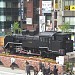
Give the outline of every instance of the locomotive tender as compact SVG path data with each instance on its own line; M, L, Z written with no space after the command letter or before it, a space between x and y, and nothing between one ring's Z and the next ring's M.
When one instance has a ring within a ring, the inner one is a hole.
M13 35L9 36L11 35L5 37L4 41L4 45L5 49L11 53L16 54L32 55L34 56L34 55L38 56L47 57L55 59L57 57L55 56L64 55L68 52L72 52L73 50L73 40L71 40L71 34L69 33L58 32L54 31L49 31L51 32L43 32L36 35L35 36L34 32L30 33L27 32L26 34L26 32L22 35Z

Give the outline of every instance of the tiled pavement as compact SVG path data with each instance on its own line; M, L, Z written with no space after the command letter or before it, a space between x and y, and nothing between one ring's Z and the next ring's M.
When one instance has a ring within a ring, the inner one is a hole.
M0 75L26 75L26 74L25 70L15 69L13 70L10 68L0 66ZM35 72L31 71L31 75L34 75L34 73Z

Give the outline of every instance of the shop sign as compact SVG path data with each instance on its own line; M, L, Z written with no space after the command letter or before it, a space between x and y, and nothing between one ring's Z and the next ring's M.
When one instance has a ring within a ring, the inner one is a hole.
M32 18L26 18L26 24L27 24L31 25L32 23Z
M51 13L52 7L52 1L42 1L42 13Z
M75 5L71 5L70 8L71 11L75 11Z
M69 6L65 6L64 9L65 10L69 10L71 8Z

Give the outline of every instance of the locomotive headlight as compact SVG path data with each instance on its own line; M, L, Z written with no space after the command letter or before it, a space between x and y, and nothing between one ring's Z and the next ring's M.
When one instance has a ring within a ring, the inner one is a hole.
M70 38L67 39L70 40Z

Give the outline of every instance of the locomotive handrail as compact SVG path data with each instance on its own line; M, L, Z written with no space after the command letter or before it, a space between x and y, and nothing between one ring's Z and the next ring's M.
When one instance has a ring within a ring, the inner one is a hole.
M15 44L23 44L21 43L12 43Z
M47 47L38 47L41 48L49 48Z
M52 52L56 53L54 52L58 53L58 51L52 51Z
M9 43L14 43L12 42L7 42L4 47L5 49L6 47Z
M20 44L21 45L23 43L17 43L11 42L7 42L5 46L3 47L6 48L6 46L10 43L16 44Z

